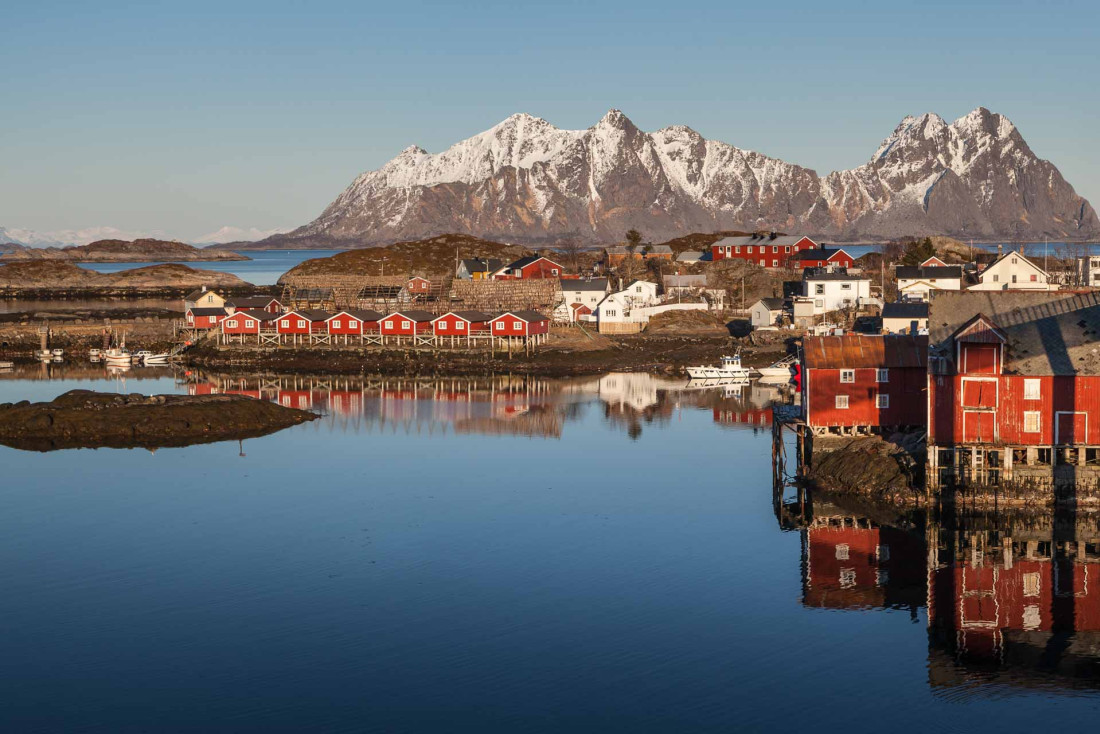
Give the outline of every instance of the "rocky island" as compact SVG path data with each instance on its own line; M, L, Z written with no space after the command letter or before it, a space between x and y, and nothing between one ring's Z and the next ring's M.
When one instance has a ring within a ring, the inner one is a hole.
M0 290L20 291L73 290L102 290L106 296L106 291L114 289L148 290L197 288L202 286L228 288L249 286L246 282L233 274L192 268L186 265L170 263L131 269L113 273L99 273L62 260L30 260L5 264L0 258Z
M181 242L152 239L139 239L131 241L107 239L80 246L35 248L16 245L4 245L5 252L0 249L0 262L20 261L55 260L74 262L184 262L209 261L246 261L252 258L224 249L202 249Z
M49 402L31 403L27 401L0 404L0 444L24 450L45 451L69 448L149 448L174 447L261 436L316 419L316 414L245 396L231 395L183 396L102 393L85 390L72 390Z

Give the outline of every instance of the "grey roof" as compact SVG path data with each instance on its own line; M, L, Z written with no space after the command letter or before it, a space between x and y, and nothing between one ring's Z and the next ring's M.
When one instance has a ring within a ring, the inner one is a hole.
M682 275L663 275L663 282L666 287L705 287L707 283L707 276L704 274L686 274Z
M803 281L848 281L871 280L867 278L848 273L846 269L842 268L836 271L828 271L822 268L805 268L803 272Z
M312 309L303 309L301 310L296 310L295 313L304 317L311 321L318 322L323 322L329 318L334 314L322 310Z
M281 314L275 314L261 310L237 310L234 315L246 316L261 321L272 321L280 318Z
M1006 373L1028 375L1100 375L1100 292L1076 295L1066 292L966 291L962 292L937 292L930 304L929 324L930 340L937 352L951 364L954 359L954 333L981 313L1001 329L1007 340L1004 367Z
M600 292L606 292L608 285L608 278L594 278L592 279L577 280L570 279L561 281L563 292L589 291Z
M435 314L421 310L399 310L390 313L389 316L396 315L402 316L416 322L429 322L436 318Z
M345 309L329 315L330 319L342 314L346 314L360 321L367 322L375 322L383 318L385 314L375 310L367 309Z
M510 270L520 269L538 261L538 260L545 259L549 262L555 265L559 264L545 256L539 255L533 255L521 258L511 263L506 268Z
M821 260L825 261L843 250L836 248L830 249L826 247L820 247L815 249L804 250L797 253L797 258L801 260Z
M962 266L929 266L925 267L913 266L898 266L895 272L898 279L926 279L935 278L958 279L962 278Z
M672 254L672 248L667 245L648 245L643 248L643 251L649 254Z
M779 311L783 310L785 303L785 299L781 298L761 298L758 302L762 303L771 311Z
M452 311L442 315L453 315L472 323L480 323L489 321L493 318L491 315L477 310L462 310L458 311Z
M463 259L462 262L467 272L471 273L478 272L494 272L501 269L504 263L500 258L471 258L469 259Z
M209 316L226 315L227 313L225 309L221 307L197 307L189 309L194 316Z
M924 319L928 317L929 310L927 303L919 302L894 302L883 305L882 316L883 319Z
M787 235L779 236L774 239L770 239L766 234L764 237L741 236L739 237L726 237L716 242L714 246L724 247L727 246L752 246L756 245L779 246L791 246L804 239L805 235Z
M193 302L198 300L204 295L210 294L219 295L216 291L207 289L207 290L200 288L188 294L184 300Z
M279 302L279 300L273 296L264 296L260 295L258 296L238 297L234 298L226 303L227 306L231 306L239 310L245 310L257 308L261 309L269 305L272 301Z
M516 316L528 322L543 321L549 321L548 317L534 310L518 310L505 312L506 313ZM500 314L501 316L506 314Z
M698 262L703 259L704 253L696 251L683 251L676 258L676 262Z

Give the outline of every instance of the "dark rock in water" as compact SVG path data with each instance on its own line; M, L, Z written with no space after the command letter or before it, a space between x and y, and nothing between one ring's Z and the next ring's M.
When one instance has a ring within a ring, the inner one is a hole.
M69 448L147 448L174 447L261 436L317 418L316 414L245 396L233 395L188 396L99 393L85 390L73 390L45 403L20 402L0 404L0 444L25 450L46 451Z
M814 439L813 462L806 478L819 487L833 492L857 495L871 499L881 499L896 503L907 504L920 501L924 494L916 489L920 486L923 463L922 444L902 436L895 436L888 440L878 436L854 438L834 438Z

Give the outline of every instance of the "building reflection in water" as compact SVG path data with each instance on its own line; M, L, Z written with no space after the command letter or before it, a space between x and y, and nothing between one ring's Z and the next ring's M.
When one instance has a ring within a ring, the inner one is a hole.
M782 528L802 534L802 603L808 607L847 610L907 609L915 619L921 606L927 610L929 684L935 690L981 689L985 685L1064 690L1100 688L1100 513L1062 509L1028 510L1020 509L989 512L921 510L907 513L888 512L804 491L792 499L778 499L774 506Z
M242 394L273 401L288 407L320 412L330 427L354 431L444 432L559 437L568 422L582 417L589 404L601 404L605 421L637 439L647 423L670 421L677 411L686 408L712 411L715 422L758 429L772 401L789 399L790 392L773 386L756 390L747 385L714 384L694 385L681 380L640 373L612 373L594 377L560 380L508 375L473 379L445 378L430 379L335 376L215 375L195 373L187 376L185 383L188 394ZM729 416L745 416L745 421L731 420Z

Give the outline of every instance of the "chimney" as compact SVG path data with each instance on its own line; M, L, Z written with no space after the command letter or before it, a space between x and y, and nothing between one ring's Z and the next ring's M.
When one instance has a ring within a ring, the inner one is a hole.
M207 290L207 286L203 285L201 288L201 291L205 293Z
M1003 245L998 243L997 248L997 253L998 257L1002 256L1003 252Z

